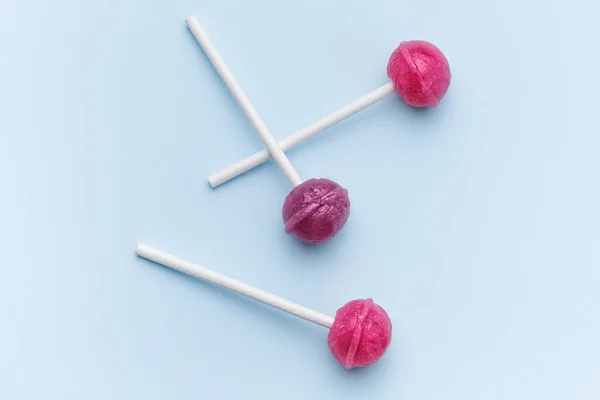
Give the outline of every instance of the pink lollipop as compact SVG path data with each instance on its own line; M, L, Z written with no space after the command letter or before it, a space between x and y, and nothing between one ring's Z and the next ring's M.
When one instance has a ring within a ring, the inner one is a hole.
M283 208L283 215L286 232L309 244L317 244L325 242L335 236L344 226L349 216L350 206L347 190L333 181L312 179L304 182L283 151L259 114L248 98L208 36L195 17L189 17L186 21L189 28L219 74L267 147L269 153L280 167L294 187L291 193L287 196Z
M361 299L351 301L338 310L335 318L307 308L203 267L175 257L144 245L138 245L136 249L136 255L181 272L212 283L246 296L296 316L330 329L328 343L331 352L338 362L348 369L367 366L377 361L383 356L391 341L392 326L389 317L383 308L377 305L370 299Z
M372 92L358 99L318 121L295 133L278 143L278 147L286 151L332 126L367 108L391 94L397 92L407 104L417 107L437 106L447 91L451 80L451 73L447 59L439 49L432 44L424 41L403 41L392 54L388 63L387 72L391 81ZM270 150L264 149L210 177L209 182L212 187L216 187L266 162L271 156Z
M382 357L390 343L392 329L391 322L385 310L370 299L363 299L350 301L337 311L335 319L328 336L328 342L330 350L336 359L348 369L359 367L368 366Z
M407 104L417 107L437 106L449 87L451 75L447 60L441 51L433 44L423 41L410 41L401 43L399 47L393 52L389 60L387 72L397 91Z

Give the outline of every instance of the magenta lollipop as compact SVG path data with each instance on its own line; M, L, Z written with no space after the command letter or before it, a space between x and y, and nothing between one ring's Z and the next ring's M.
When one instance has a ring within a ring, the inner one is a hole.
M294 133L277 144L284 152L308 139L376 103L394 93L398 93L405 102L414 107L437 106L447 91L451 80L451 74L448 62L443 53L434 45L425 41L407 41L401 43L390 56L387 67L389 82L308 126ZM272 156L268 149L264 149L209 177L209 182L212 187L216 187L264 163Z
M286 198L282 211L286 233L291 234L303 241L312 244L322 243L334 236L342 229L349 216L350 206L347 190L336 183L327 179L310 179L295 187Z
M350 301L339 309L334 317L307 308L203 267L175 257L144 245L138 245L136 249L137 255L146 259L200 279L210 282L319 325L330 329L328 337L328 344L331 352L338 362L348 369L367 366L379 360L385 353L391 341L392 325L388 315L383 308L374 303L371 299L361 299Z
M195 17L189 17L186 22L189 28L219 74L263 141L271 155L294 187L291 193L287 196L282 211L286 232L309 244L317 244L325 242L335 236L344 226L349 216L350 210L350 203L347 191L335 182L324 179L311 179L304 182L283 151L259 114L248 98L208 36Z

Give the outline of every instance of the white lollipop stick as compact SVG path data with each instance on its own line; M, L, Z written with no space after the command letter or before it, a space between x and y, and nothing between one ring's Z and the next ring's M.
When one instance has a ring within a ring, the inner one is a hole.
M188 26L198 42L225 83L262 139L269 152L283 171L294 187L302 183L302 180L297 172L271 133L263 120L248 98L232 73L206 33L196 18L192 16L186 20Z
M203 267L175 257L160 251L156 250L145 245L139 244L136 249L136 255L194 277L210 282L286 312L306 320L330 329L334 323L334 318L330 316L307 308L272 294L266 292L234 279Z
M322 119L295 133L278 143L279 148L283 151L287 151L306 140L359 112L376 103L388 96L396 92L396 90L392 82L388 83L332 113ZM269 150L264 149L208 178L213 189L266 162L271 156Z

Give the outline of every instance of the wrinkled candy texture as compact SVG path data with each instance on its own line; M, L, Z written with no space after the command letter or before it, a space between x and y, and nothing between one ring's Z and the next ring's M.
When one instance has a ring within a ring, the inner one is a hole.
M350 210L350 203L347 190L331 180L325 179L310 179L295 187L286 198L283 206L282 213L286 232L309 244L319 244L327 241L336 235L344 226L349 216Z
M383 308L374 303L371 299L360 299L351 301L338 310L328 337L328 344L331 352L338 361L348 369L367 366L375 362L381 358L387 349L391 341L392 325L388 315Z
M397 91L407 104L417 107L437 106L449 87L451 79L451 73L447 59L437 47L427 41L407 41L400 44L390 57L387 70L388 77L392 80Z

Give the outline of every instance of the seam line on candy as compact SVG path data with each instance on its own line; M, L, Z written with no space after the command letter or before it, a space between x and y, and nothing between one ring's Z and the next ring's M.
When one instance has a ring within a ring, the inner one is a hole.
M290 229L294 229L295 226L303 220L311 216L315 213L324 205L326 205L326 202L323 202L322 199L334 192L338 190L343 190L345 189L336 187L321 195L312 200L319 204L314 204L308 205L304 207L294 214L288 221L285 225L286 231ZM303 212L312 206L313 209L303 213ZM298 217L298 214L302 214L302 216Z
M436 106L439 102L436 97L432 94L431 87L425 88L424 84L424 79L422 71L418 68L417 64L413 61L409 54L407 49L401 49L402 55L407 63L411 68L418 76L420 85L422 90L425 89L424 92L426 92L430 102L434 102L432 103Z
M366 299L360 317L360 321L354 329L353 338L348 351L344 365L347 368L351 368L354 363L354 359L363 334L363 325L368 315L374 304L371 298Z

